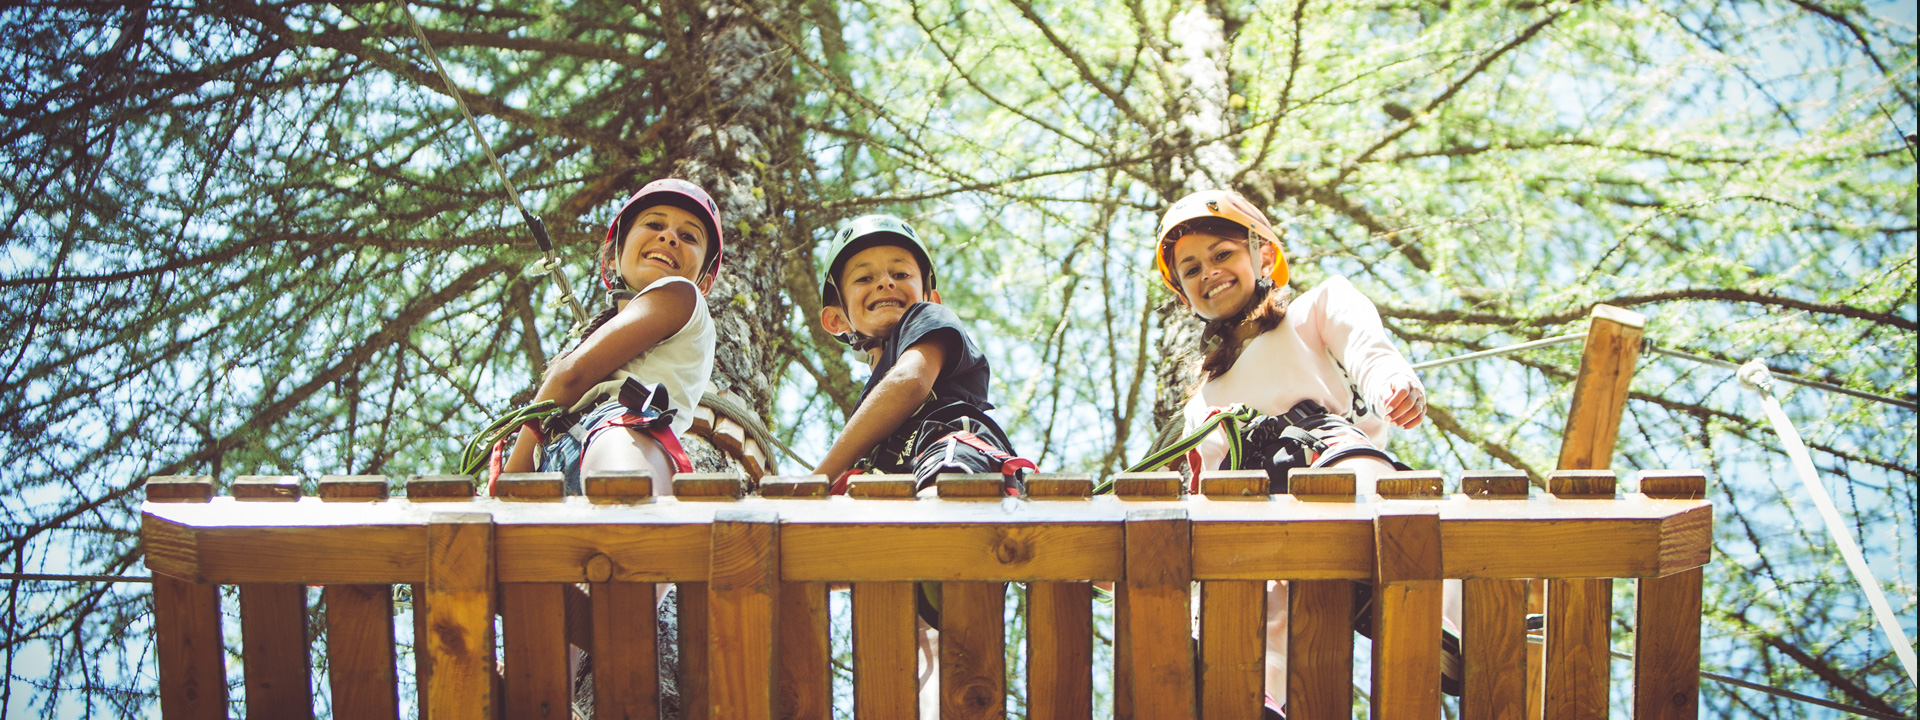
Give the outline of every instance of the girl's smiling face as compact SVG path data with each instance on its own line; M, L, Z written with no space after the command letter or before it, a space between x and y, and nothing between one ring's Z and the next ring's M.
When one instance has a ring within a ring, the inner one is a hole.
M1193 231L1181 236L1174 244L1172 255L1172 268L1183 294L1182 301L1203 319L1212 320L1232 315L1242 309L1253 297L1256 278L1262 277L1272 264L1272 245L1262 242L1257 256L1250 248L1247 240L1225 237L1204 231Z
M625 238L620 254L618 269L621 275L634 290L639 290L664 277L675 276L696 280L709 249L709 240L704 226L694 214L672 205L657 205L645 209L636 216Z

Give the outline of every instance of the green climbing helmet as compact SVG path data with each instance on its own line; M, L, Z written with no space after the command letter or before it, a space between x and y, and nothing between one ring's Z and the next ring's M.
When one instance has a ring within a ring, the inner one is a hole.
M919 264L925 281L925 289L930 292L936 289L935 272L929 255L911 226L900 218L885 214L869 214L854 218L842 225L835 238L836 248L826 269L821 285L821 296L824 307L841 306L842 300L839 285L839 274L852 256L871 247L890 245L901 247L912 253Z

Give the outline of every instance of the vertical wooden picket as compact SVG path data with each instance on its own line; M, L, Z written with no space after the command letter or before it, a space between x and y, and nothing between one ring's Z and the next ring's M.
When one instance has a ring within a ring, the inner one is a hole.
M1465 673L1460 710L1464 720L1502 720L1521 716L1525 708L1528 647L1525 624L1526 580L1468 579L1462 582L1462 647ZM1462 473L1462 495L1474 501L1525 501L1530 485L1524 471L1498 471Z
M1132 705L1137 717L1158 720L1193 720L1197 715L1191 624L1192 534L1186 510L1170 508L1128 511L1125 531L1128 610L1125 619L1132 644Z
M1671 575L1638 580L1634 660L1634 719L1639 720L1692 720L1699 717L1703 569L1694 568ZM1640 491L1651 499L1706 499L1706 480L1700 471L1648 471L1640 473Z
M224 720L227 716L227 692L218 585L195 583L155 572L153 578L154 629L157 646L161 712L169 720ZM210 476L157 476L147 479L145 490L148 503L178 502L205 503L212 498L214 486Z
M1354 641L1352 624L1354 583L1348 580L1294 580L1289 583L1287 706L1292 717L1345 717L1351 715ZM1352 470L1328 468L1292 470L1288 483L1290 493L1303 502L1355 503L1357 478Z
M313 718L309 641L307 633L306 586L281 583L248 583L239 586L246 714L251 718ZM239 476L232 485L232 496L240 502L294 502L301 496L298 476Z

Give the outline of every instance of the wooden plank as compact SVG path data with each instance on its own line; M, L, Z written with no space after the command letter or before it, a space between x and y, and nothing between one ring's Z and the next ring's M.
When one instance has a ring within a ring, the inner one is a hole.
M249 717L311 718L313 700L311 687L306 608L306 589L304 585L272 584L246 584L239 587L243 660L246 694L245 703Z
M238 500L247 501L297 501L301 496L301 484L299 476L279 475L245 475L236 477L231 488L231 495Z
M1440 716L1440 681L1439 639L1441 635L1441 546L1439 514L1431 504L1409 504L1383 506L1376 517L1376 574L1373 605L1372 711L1375 718L1431 718Z
M772 466L768 458L768 454L757 440L748 439L743 445L739 459L745 473L750 480L758 481L772 470Z
M1030 720L1092 720L1092 584L1084 582L1037 582L1029 585L1027 634L1027 695Z
M826 582L784 583L780 590L777 716L786 720L828 720L832 719L831 652L829 636L829 608Z
M1383 498L1412 499L1443 499L1443 477L1439 471L1423 470L1383 473L1377 478L1375 493Z
M1116 582L1113 587L1113 631L1114 635L1113 702L1114 712L1116 720L1135 720L1133 693L1126 689L1134 687L1133 678L1134 668L1132 635L1129 621L1131 606L1126 582Z
M154 626L158 653L159 689L162 716L171 720L224 720L227 716L227 693L218 586L193 583L156 573L153 579Z
M1356 519L1350 521L1265 523L1241 522L1196 522L1193 527L1195 577L1204 580L1260 580L1278 578L1322 580L1333 579L1353 580L1372 578L1373 544L1371 520ZM1351 505L1356 496L1344 494L1342 502Z
M1157 471L1153 472L1119 473L1113 476L1113 489L1116 496L1129 500L1174 499L1179 497L1183 488L1183 479L1179 473L1170 471Z
M857 582L852 584L854 704L855 717L859 720L895 720L918 718L913 584L906 582Z
M428 591L426 583L415 583L410 586L411 610L413 624L412 649L415 664L416 718L431 718L429 696L431 683L433 654L429 649L429 633Z
M1528 648L1525 625L1526 580L1463 580L1462 599L1462 649L1464 656L1464 684L1461 701L1461 714L1467 720L1490 720L1518 717L1524 712L1525 686Z
M499 526L498 579L502 582L592 582L586 571L596 555L610 559L611 580L631 582L660 582L706 578L710 545L710 524L689 522L685 524L539 525L503 525Z
M1066 473L1037 473L1028 475L1026 482L1028 497L1032 499L1048 498L1053 499L1082 499L1090 497L1093 486L1093 479L1090 474Z
M584 493L593 504L628 504L646 501L653 497L654 483L650 472L629 470L586 470L582 476Z
M713 446L729 456L737 458L741 455L747 434L743 426L730 417L722 415L716 418L711 435L708 439Z
M1288 487L1292 495L1302 500L1326 502L1353 502L1356 495L1357 477L1353 470L1337 468L1297 468L1289 471Z
M475 496L476 478L466 475L417 475L409 478L406 484L406 499L411 502L456 501L470 500Z
M1005 686L1005 627L1004 614L1006 585L1002 583L950 582L941 584L939 668L940 717L944 720L1004 719L1006 715Z
M1617 476L1612 470L1599 470L1557 470L1549 472L1547 480L1548 491L1558 499L1613 499L1617 497Z
M570 716L571 690L569 682L563 585L556 583L501 583L499 597L504 665L504 700L507 717L558 720Z
M257 718L309 718L314 717L305 586L294 584L244 584L239 587L246 715ZM294 502L300 497L299 478L292 476L239 476L232 487L236 500L247 502Z
M1133 643L1131 684L1135 717L1161 720L1198 718L1190 616L1191 611L1190 584L1192 576L1191 529L1185 509L1167 508L1129 511L1126 522L1128 613L1125 619Z
M912 474L863 474L852 476L849 481L848 496L856 498L879 499L911 499L915 497L917 482Z
M1201 583L1200 648L1200 707L1208 720L1259 720L1265 691L1266 583L1261 581L1210 581Z
M532 473L504 473L499 476L493 487L493 495L504 500L525 501L560 501L564 496L564 475L558 472L534 472Z
M1462 582L1462 650L1464 657L1464 677L1460 707L1463 720L1502 720L1525 715L1528 678L1538 667L1530 667L1525 625L1527 580L1469 579ZM1529 488L1527 476L1519 471L1464 473L1462 479L1463 495L1478 501L1525 499Z
M1606 305L1596 305L1592 312L1581 365L1577 375L1557 469L1606 469L1610 465L1636 364L1641 352L1646 318L1638 313Z
M659 696L655 588L653 583L597 582L591 587L594 697L595 717L623 720L652 720L658 716Z
M171 476L152 476L147 479L143 487L147 502L164 503L206 503L214 496L215 485L211 476L197 476L173 475Z
M1461 474L1462 493L1471 498L1480 499L1525 499L1529 492L1529 479L1525 472L1514 470L1504 471L1466 471Z
M317 484L317 495L324 501L330 502L351 501L384 501L389 498L390 488L390 479L383 475L327 475L321 477Z
M1255 470L1219 470L1203 473L1200 482L1200 493L1209 499L1216 500L1266 500L1269 496L1270 477L1263 471Z
M369 720L395 720L398 716L398 689L396 667L392 585L329 585L322 590L326 611L327 656L332 716L338 718L365 718ZM360 499L352 495L329 498L333 500Z
M495 711L494 687L495 659L494 641L493 522L486 513L435 513L429 520L426 651L433 656L428 688L428 720L467 720L492 717Z
M1610 672L1611 580L1548 580L1546 593L1547 617L1545 632L1545 717L1570 719L1607 718Z
M708 582L680 582L675 585L679 605L677 619L678 624L679 662L676 686L680 694L684 720L705 720L711 716L711 708L709 643L711 634L710 600Z
M789 477L762 477L759 487L759 492L762 497L773 498L813 498L818 499L828 497L831 483L825 475L808 475Z
M999 474L979 474L943 473L935 477L936 496L947 499L997 499L1005 497L1005 480Z
M1703 570L1697 568L1664 577L1640 579L1636 594L1636 625L1634 645L1634 718L1641 720L1692 720L1700 716L1699 684ZM1649 497L1664 499L1705 499L1706 479L1698 470L1648 471L1640 473L1640 491Z
M747 488L747 481L743 476L732 472L718 473L676 473L672 479L673 495L683 500L738 500L745 496Z
M1295 580L1289 582L1288 647L1286 703L1291 717L1310 718L1350 717L1352 713L1352 675L1354 644L1352 625L1353 582L1345 580Z
M693 421L689 432L700 437L708 437L712 434L714 422L716 415L715 411L709 406L702 404L695 407L693 417Z
M779 608L779 528L777 515L771 511L728 509L716 512L712 534L710 594L709 684L711 717L768 719L774 718Z
M895 581L900 580L965 581L1118 579L1123 566L1124 535L1119 524L1000 525L951 523L913 526L852 524L837 526L788 524L783 530L782 576L789 581Z

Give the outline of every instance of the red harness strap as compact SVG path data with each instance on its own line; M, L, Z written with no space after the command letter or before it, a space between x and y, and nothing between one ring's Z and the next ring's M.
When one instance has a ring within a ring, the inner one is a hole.
M866 472L863 469L855 468L847 471L834 481L829 490L830 495L845 495L848 491L851 477Z
M982 440L971 432L962 431L951 434L948 437L981 451L1000 462L999 474L1008 477L1013 477L1018 470L1024 468L1030 473L1037 472L1037 465L1029 459L1008 455ZM1005 489L1005 494L1018 497L1019 489L1010 484Z
M618 416L605 419L589 431L586 439L582 444L581 458L583 463L586 449L599 433L614 427L623 427L650 436L671 459L675 465L674 473L690 473L693 469L682 445L666 423L657 422L657 418L647 418L631 412L626 412Z

